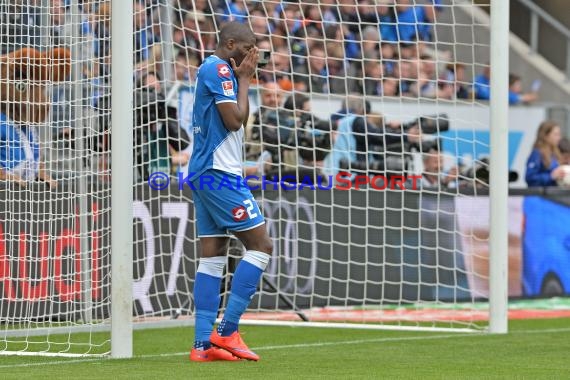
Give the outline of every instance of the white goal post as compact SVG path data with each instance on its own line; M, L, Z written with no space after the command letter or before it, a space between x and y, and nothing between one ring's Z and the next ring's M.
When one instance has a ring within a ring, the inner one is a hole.
M490 102L491 114L491 139L490 202L491 207L490 224L490 297L490 320L489 331L493 333L506 333L508 329L508 227L508 216L507 207L497 207L497 205L506 205L508 198L508 180L504 174L508 172L508 151L504 151L505 142L508 147L508 114L509 60L508 56L509 46L509 3L494 1L491 5L491 62L491 90L492 94Z
M111 289L111 356L115 358L128 358L133 355L132 318L133 256L133 147L130 143L133 139L133 82L131 77L133 70L133 24L125 21L133 19L133 3L129 1L112 1L111 19L112 23L111 30L111 93L112 97L111 116L111 133L112 137L111 156L112 177L111 192L112 209L111 230L112 239L111 246Z
M506 333L508 329L508 212L509 130L508 80L509 1L491 0L489 5L475 0L318 0L249 2L240 0L40 1L33 5L15 0L0 4L0 252L0 355L90 356L133 357L133 329L152 327L189 326L193 325L193 286L199 246L190 187L184 180L192 147L192 109L196 70L202 60L213 52L220 27L231 18L248 24L257 36L260 49L272 51L267 65L260 67L250 94L251 117L245 129L244 156L254 195L263 211L274 246L274 254L242 323L249 325ZM220 309L223 313L231 282L231 273L244 248L232 238ZM476 94L477 85L491 94L489 100ZM474 84L484 72L490 82ZM277 185L261 180L264 175L276 180ZM22 88L34 95L17 97Z

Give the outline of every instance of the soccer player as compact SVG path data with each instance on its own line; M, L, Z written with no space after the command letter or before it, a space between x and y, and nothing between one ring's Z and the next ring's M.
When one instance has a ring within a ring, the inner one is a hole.
M195 316L195 340L190 356L191 361L239 360L244 359L257 361L260 357L250 350L243 341L238 330L239 321L255 293L260 279L269 261L273 245L268 235L262 213L247 186L237 186L243 167L242 157L244 130L249 113L249 103L248 94L250 81L255 72L259 56L254 33L244 24L230 22L220 29L218 46L213 55L205 59L198 71L195 94L193 118L194 147L189 169L189 179L193 185L193 197L197 221L197 232L200 239L201 253L194 286ZM225 264L230 231L244 244L246 251L234 274L231 286L231 292L224 317L216 330L212 332L220 302L221 281Z

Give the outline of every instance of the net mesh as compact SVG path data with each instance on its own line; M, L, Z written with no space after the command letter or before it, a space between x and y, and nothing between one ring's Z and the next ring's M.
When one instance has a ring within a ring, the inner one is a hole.
M468 1L269 1L134 1L134 237L134 319L141 321L193 318L192 290L198 251L191 191L184 181L192 148L192 111L196 71L202 61L216 50L218 31L230 19L248 24L256 35L259 49L270 52L267 64L258 70L251 91L251 111L244 145L245 173L259 178L254 194L262 208L274 246L273 257L245 319L360 323L369 321L379 325L484 328L487 315L474 301L488 298L487 214L488 204L475 202L472 195L487 192L489 138L488 119L489 25L481 10L487 6ZM108 333L95 332L109 322L110 298L110 1L3 2L1 4L2 61L2 164L0 272L2 334L0 338L2 351L36 351L63 353L106 353L109 349ZM20 59L21 71L7 70L12 54L33 47L46 59ZM228 273L234 269L244 247L232 238ZM84 334L55 334L54 327L82 327ZM224 305L231 281L229 274L224 284ZM49 69L64 61L59 76Z
M488 117L489 21L480 15L481 8L471 2L421 1L323 1L236 3L196 2L191 8L179 1L181 28L175 29L174 44L193 69L215 49L215 34L227 20L248 23L256 35L258 48L272 52L268 64L258 70L252 101L255 109L246 128L246 173L278 181L278 186L260 180L256 195L268 220L267 225L274 242L274 256L247 318L258 319L295 320L305 317L313 321L386 323L401 325L482 328L487 315L476 307L474 301L488 297L488 276L486 247L488 215L475 206L471 195L486 192L488 185ZM477 215L484 221L477 225L461 215ZM360 184L361 190L346 192L338 189ZM236 258L243 249L236 241Z
M108 316L109 306L110 192L104 178L109 175L94 144L99 136L97 100L109 78L109 73L96 58L96 50L109 42L107 35L101 35L95 47L95 18L102 25L110 20L95 13L95 2L69 5L62 1L37 2L7 1L0 4L1 28L1 146L1 261L2 300L0 304L1 336L1 351L7 351L73 354L81 353L100 354L109 351L108 337L90 333ZM59 327L66 329L78 325L86 334L78 336L55 334Z

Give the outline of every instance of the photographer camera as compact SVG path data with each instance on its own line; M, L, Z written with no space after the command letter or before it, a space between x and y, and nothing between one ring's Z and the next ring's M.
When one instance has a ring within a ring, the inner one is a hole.
M458 184L459 170L459 166L454 166L445 172L444 167L444 155L441 151L438 146L435 146L423 151L423 170L421 180L421 188L428 188L439 190L447 188L456 188Z
M250 162L257 162L264 152L269 152L271 164L266 165L263 171L273 172L288 171L294 170L297 165L297 154L291 149L287 149L285 145L289 138L290 131L296 127L291 112L284 110L282 107L283 102L282 91L277 83L273 82L267 82L260 89L260 106L254 113L251 127L246 134L246 159Z
M386 136L392 136L386 139L386 145L383 152L385 157L385 166L388 174L393 173L399 175L403 175L411 173L416 174L420 174L423 169L423 154L432 150L440 150L441 143L438 134L449 130L449 120L447 114L438 114L434 115L424 115L408 123L392 122L386 129Z
M171 175L172 164L179 164L171 154L184 151L189 146L190 140L186 131L178 126L177 108L167 106L163 95L151 87L144 87L135 90L133 96L134 109L133 116L133 143L134 165L136 169L135 180L147 180L150 174L159 171ZM106 95L98 99L95 107L98 112L98 122L99 129L88 142L90 149L94 152L110 153L111 149L110 129L111 125L111 95Z
M338 115L345 114L337 120L337 127L333 135L334 144L331 153L325 158L325 166L324 173L335 178L337 174L343 171L348 171L355 176L358 172L367 174L370 172L383 172L383 162L374 158L369 153L369 146L383 146L384 140L384 129L373 124L375 123L382 124L384 119L379 115L371 115L370 112L371 107L369 102L364 100L361 96L349 96L343 103L343 107L342 111L337 113Z
M280 90L277 84L271 82L265 84L261 93L261 105L255 114L248 151L248 159L252 160L263 151L270 152L272 163L267 174L281 178L287 177L291 181L298 181L308 176L314 180L315 174L313 168L327 155L330 148L330 123L319 119L310 113L311 106L309 98L300 94L296 94L289 97L282 108L280 108Z
M415 155L421 161L421 152L429 150L431 143L423 138L424 134L433 134L450 129L445 115L425 116L408 123L393 122L387 123L381 115L372 112L370 103L357 96L352 96L347 99L348 115L340 120L333 153L327 160L328 175L336 175L339 171L346 170L354 174L365 174L372 175L379 174L388 176L395 175L404 175L414 168Z
M289 97L284 104L284 109L292 111L296 122L296 128L293 133L289 135L288 145L297 147L299 155L303 160L304 166L319 166L318 162L323 161L331 148L331 123L327 120L321 120L311 113L311 105L310 100L307 96L300 94L296 94Z
M134 140L135 166L140 179L147 180L150 174L154 172L163 172L171 175L172 159L171 153L181 152L189 146L189 138L187 132L178 126L177 112L175 108L167 106L164 98L161 94L150 88L142 88L134 92Z
M341 167L344 169L350 169L357 172L367 174L384 174L386 167L386 158L384 154L384 146L403 142L402 138L406 139L398 129L396 124L385 126L385 121L382 115L371 112L371 103L365 100L364 104L360 98L349 98L347 102L350 112L355 117L351 124L351 130L355 139L356 153L355 159L350 162L343 162Z

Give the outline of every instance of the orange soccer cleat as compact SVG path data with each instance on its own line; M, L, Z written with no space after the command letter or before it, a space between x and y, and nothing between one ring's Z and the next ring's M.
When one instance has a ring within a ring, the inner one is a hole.
M190 360L193 361L200 362L223 361L237 361L241 359L233 355L229 352L223 349L216 347L211 347L206 350L200 350L193 348L190 353Z
M222 337L215 329L210 336L210 340L212 344L218 347L228 351L234 355L242 359L257 361L260 359L259 356L249 349L242 339L238 331L236 331L231 335L226 337Z

